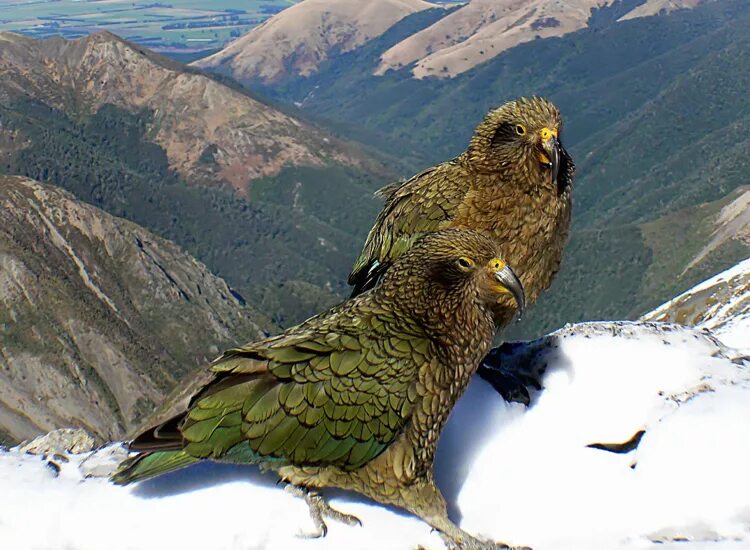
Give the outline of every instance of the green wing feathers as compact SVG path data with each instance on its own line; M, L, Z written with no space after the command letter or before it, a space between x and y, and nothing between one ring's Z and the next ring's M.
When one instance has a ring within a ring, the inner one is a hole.
M417 366L427 353L427 341L416 327L400 327L396 336L392 318L359 312L349 307L332 316L311 319L299 327L280 336L228 351L211 366L214 379L195 395L185 413L170 422L176 428L176 448L165 448L158 428L145 433L135 442L147 441L134 448L147 451L127 461L113 479L120 484L140 480L204 459L244 462L280 462L301 465L333 465L346 469L356 469L379 455L396 437L409 419L416 397Z
M457 208L468 190L462 183L454 160L426 170L405 182L386 187L378 193L386 198L386 203L370 232L360 256L356 260L348 279L348 283L355 288L354 296L375 286L379 277L396 260L411 247L420 236L449 226ZM373 269L378 269L377 276L373 276Z
M380 338L364 335L371 324L363 317L347 319L348 330L306 330L233 350L214 366L214 370L236 374L257 371L257 363L266 360L267 372L236 393L245 397L241 406L228 396L230 390L223 390L205 399L198 400L188 417L188 424L192 419L201 420L211 415L206 408L217 410L216 423L219 416L230 414L233 418L226 427L231 430L240 425L243 437L258 455L287 461L296 464L328 464L354 470L378 455L392 442L410 416L414 394L408 390L416 381L413 355L420 349L420 336ZM192 440L192 428L185 428L185 437Z

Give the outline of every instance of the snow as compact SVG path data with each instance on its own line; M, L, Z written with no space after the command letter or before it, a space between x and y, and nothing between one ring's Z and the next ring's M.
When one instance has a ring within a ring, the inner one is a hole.
M694 294L698 292L715 286L719 283L729 281L737 277L750 273L750 257L732 267L698 284L682 295L677 296L673 301L678 300L685 294Z
M707 541L742 539L750 547L750 461L750 372L730 359L733 354L707 335L687 329L653 324L590 324L564 329L548 338L552 347L536 354L535 362L549 363L543 390L527 412L517 411L518 417L503 433L486 441L458 498L465 519L461 526L471 532L484 532L541 548L560 549L643 548L662 537ZM647 430L637 450L625 455L588 448L587 444L626 442L641 429ZM487 499L489 486L508 498Z
M750 545L750 366L706 331L654 322L577 324L512 350L505 359L525 370L543 373L544 390L535 394L530 407L506 403L480 379L474 381L452 415L441 442L436 463L438 479L461 526L470 532L537 549L636 549L740 549ZM0 546L3 550L198 549L383 549L444 548L440 538L418 519L344 493L331 493L333 506L362 518L362 528L330 522L326 539L306 540L296 534L313 529L305 504L276 485L273 475L262 475L253 467L203 464L132 487L115 487L104 479L83 479L78 464L89 455L72 455L56 477L42 458L11 450L0 454ZM623 443L640 430L647 430L637 449L622 455L586 446L593 443ZM101 468L117 446L96 452L86 468Z
M714 334L724 343L729 346L741 349L750 354L750 258L730 269L708 280L700 285L709 288L723 286L728 288L731 296L729 299L720 300L712 309L706 321L699 323L699 327L711 329Z
M312 526L304 503L276 486L273 477L259 475L255 469L211 464L201 465L131 488L117 488L104 479L82 480L75 461L63 465L57 478L39 457L11 452L3 455L0 461L0 485L3 489L0 507L0 539L3 550L30 549L40 550L163 549L267 549L378 548L397 548L400 540L408 540L434 546L438 539L416 521L367 504L348 503L346 499L336 499L343 509L366 518L368 529L356 529L332 523L327 539L305 540L296 537L297 530L310 530Z
M667 320L674 311L684 310L693 319L696 327L709 329L727 345L750 352L750 258L739 263L731 268L708 279L662 305L644 316L644 320Z

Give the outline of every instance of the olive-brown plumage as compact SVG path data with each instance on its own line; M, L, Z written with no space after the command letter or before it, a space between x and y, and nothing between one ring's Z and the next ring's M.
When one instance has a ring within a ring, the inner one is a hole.
M389 186L379 192L387 199L348 278L355 295L375 286L379 278L422 234L444 228L468 228L484 232L497 243L502 256L512 265L523 283L529 302L534 302L540 293L548 287L559 268L564 246L568 238L571 212L571 191L574 168L572 160L560 143L562 124L558 109L550 101L535 97L516 99L490 112L476 129L466 151L454 159L428 169L406 181ZM497 319L502 324L510 319Z
M409 509L459 545L474 540L448 520L445 501L432 480L433 459L438 438L452 408L490 346L494 330L493 316L499 299L510 293L523 308L523 288L490 239L472 231L452 229L428 234L395 262L378 287L274 337L230 350L211 365L198 384L175 401L172 419L138 436L130 446L142 453L126 461L112 479L119 484L137 481L205 459L257 463L278 473L284 481L301 488L335 487L357 491L379 502ZM317 494L307 497L316 514L349 519L322 504Z

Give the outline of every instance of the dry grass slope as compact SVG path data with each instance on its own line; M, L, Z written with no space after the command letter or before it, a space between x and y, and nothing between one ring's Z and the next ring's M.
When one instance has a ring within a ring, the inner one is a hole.
M218 53L196 62L196 66L228 73L238 80L257 79L268 83L290 76L309 76L334 53L349 51L378 36L407 15L430 8L435 6L422 0L326 0L306 0L285 10L243 36Z
M462 73L520 44L542 38L559 37L589 26L593 11L619 4L635 6L620 19L649 16L678 9L696 7L702 0L647 0L643 3L636 1L604 0L564 0L553 2L546 0L473 0L435 24L407 38L384 53L377 74L415 64L412 73L415 78L435 77L450 78Z

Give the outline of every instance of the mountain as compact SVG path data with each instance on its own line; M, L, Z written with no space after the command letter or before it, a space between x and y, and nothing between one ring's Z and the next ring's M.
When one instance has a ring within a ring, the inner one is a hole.
M563 37L537 40L514 47L462 74L450 79L425 78L420 80L412 78L408 70L390 71L382 76L372 76L384 52L419 30L435 23L432 9L403 19L380 37L352 51L331 60L308 78L264 87L261 83L245 82L252 88L257 88L279 100L298 103L303 109L336 122L358 124L392 139L403 140L427 155L427 161L445 160L464 149L473 129L489 109L512 97L534 94L548 96L559 104L565 117L565 140L570 148L587 139L594 145L614 125L658 97L664 105L670 98L665 92L671 85L687 87L691 79L697 79L705 89L710 83L699 81L701 74L712 70L713 56L720 62L736 58L740 64L747 39L745 23L750 11L746 2L738 0L725 0L665 15L615 22L571 33ZM745 72L733 71L721 77L726 86L742 85ZM717 87L716 92L730 94L735 88ZM706 97L695 95L690 100L707 102Z
M187 180L228 187L247 193L251 182L261 177L277 175L285 166L320 166L333 162L356 167L364 162L346 143L242 93L196 73L185 70L183 66L123 40L108 32L98 32L84 39L69 41L61 39L36 40L9 33L0 33L0 45L3 55L0 83L8 101L38 100L53 109L81 117L94 115L106 104L133 112L148 112L153 114L148 130L150 141L165 150L171 169Z
M634 18L665 14L680 9L690 9L698 6L707 1L717 1L715 0L647 0L644 2L638 2L638 6L621 16L619 20L626 20Z
M552 2L541 0L472 0L456 6L441 7L439 19L399 40L381 53L373 74L381 75L390 70L408 69L412 77L419 79L429 77L452 78L518 45L540 39L563 36L588 27L596 28L608 23L692 8L710 0L563 0ZM305 0L280 12L213 55L195 62L196 66L230 76L238 81L269 85L298 78L306 78L317 72L326 62L378 38L406 17L439 6L422 0L383 0L376 3L365 0Z
M389 70L409 67L414 78L436 77L450 78L462 73L520 44L540 39L563 36L589 26L596 27L602 21L617 21L653 15L697 6L702 0L566 0L551 2L544 0L472 0L434 24L406 38L383 53L376 74L382 74Z
M529 324L535 331L537 326L553 326L565 319L615 318L619 315L636 318L660 304L670 296L682 292L708 277L750 256L747 221L749 214L747 188L741 187L718 200L676 210L652 220L598 227L576 227L565 257L565 265L549 292L543 296L529 315ZM530 327L521 325L511 333L525 335Z
M750 516L747 509L750 397L749 364L709 333L673 325L615 322L572 325L536 341L507 346L505 360L515 368L543 369L544 389L535 394L531 407L505 403L483 380L475 379L450 416L437 450L436 478L462 528L494 540L546 550L739 550L750 545ZM418 519L353 495L333 492L329 496L335 509L361 517L362 526L347 526L330 520L326 538L306 541L297 535L312 528L306 504L276 484L276 476L261 474L256 467L205 463L134 486L122 487L88 475L106 476L125 453L118 443L92 453L64 453L46 460L16 448L0 452L0 478L6 498L0 499L0 536L9 550L40 548L146 550L165 548L231 550L243 548L300 550L319 549L401 550L444 547L439 535ZM125 524L138 527L139 537L113 536ZM180 523L201 528L164 530L164 524ZM223 511L215 522L206 521L214 509Z
M0 172L23 174L63 186L79 198L134 221L178 243L230 283L280 325L289 325L331 304L347 291L343 280L381 204L370 195L379 186L463 151L473 128L487 110L512 97L537 93L553 98L565 114L564 140L578 163L572 240L555 286L510 334L532 338L566 322L590 319L635 318L697 282L747 256L747 241L731 238L733 225L716 221L721 210L738 198L737 191L746 185L747 101L750 7L745 1L725 0L657 16L620 20L618 3L594 13L595 24L564 36L526 42L450 79L413 78L408 68L373 76L385 51L461 9L428 8L405 16L380 35L347 52L336 52L307 77L256 86L258 91L302 108L270 106L253 96L105 34L74 42L53 41L27 42L7 34L1 64L34 68L17 70L0 87L10 102L0 101ZM228 133L203 116L206 112L220 116L223 104L245 106L243 122ZM347 135L354 129L363 140L397 157L378 155L305 120L305 113ZM275 124L267 125L259 137L252 133L255 111L284 122L277 137ZM254 158L257 141L269 144L237 179L230 158ZM112 64L128 77L99 78ZM156 91L144 85L151 76L162 83ZM206 90L217 100L205 103Z
M436 6L422 0L381 0L374 2L367 0L305 0L284 10L235 41L219 52L194 63L198 67L215 70L239 80L255 79L268 83L295 76L305 77L317 71L318 67L330 57L340 53L349 51L379 36L394 24L406 16Z
M313 124L271 106L233 86L228 85L104 32L77 40L37 40L0 32L0 173L24 175L58 185L114 215L125 217L179 244L248 297L281 325L299 321L337 300L345 287L344 278L378 206L371 193L395 175L378 156Z
M750 351L750 259L746 259L735 266L705 281L667 302L643 317L647 321L670 322L709 330L729 345Z
M123 436L159 403L177 381L230 345L257 338L271 323L225 283L177 246L136 225L81 202L63 190L22 177L0 176L0 441L19 441L55 427L82 426L104 441Z
M558 280L540 302L511 333L515 337L534 337L566 322L595 319L635 318L707 277L747 256L747 245L740 239L723 239L721 246L712 247L714 216L736 198L735 191L748 184L746 151L750 144L744 131L750 112L747 93L750 75L750 3L736 0L723 0L661 15L620 20L616 12L595 12L591 26L562 36L531 41L512 48L450 79L414 78L408 67L373 76L385 51L472 4L439 18L430 9L403 19L378 38L330 61L308 78L270 86L248 84L281 101L298 103L302 109L340 124L355 124L381 136L381 143L394 143L400 151L418 150L425 162L412 164L412 173L464 151L474 127L488 110L513 97L536 94L547 96L560 106L566 122L562 138L578 164L574 195L573 234ZM631 4L617 3L607 9L623 9Z

